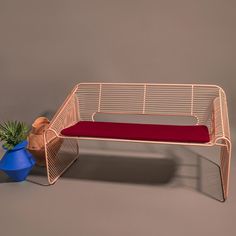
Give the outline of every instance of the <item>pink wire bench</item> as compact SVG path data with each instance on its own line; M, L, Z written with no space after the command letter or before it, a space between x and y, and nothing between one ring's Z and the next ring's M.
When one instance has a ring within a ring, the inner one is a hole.
M79 140L106 140L120 142L154 143L159 144L210 147L219 146L220 169L224 196L225 200L228 194L231 152L231 143L226 96L222 88L215 85L183 84L164 84L142 83L81 83L76 85L54 116L49 126L44 135L46 163L49 184L55 183L62 174L78 159L79 153ZM130 115L161 116L192 117L196 120L196 124L190 125L165 124L165 122L160 124L146 124L144 118L141 123L127 122L95 121L96 114Z

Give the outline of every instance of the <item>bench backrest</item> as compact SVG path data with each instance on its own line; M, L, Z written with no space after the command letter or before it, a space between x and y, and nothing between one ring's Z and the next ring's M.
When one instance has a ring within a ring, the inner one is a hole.
M214 85L203 85L181 84L162 84L140 83L79 83L76 93L76 96L79 108L79 114L80 120L93 120L93 117L96 112L110 113L129 114L175 115L192 116L196 117L198 121L198 124L206 124L210 118L213 101L216 97L219 97L219 87Z

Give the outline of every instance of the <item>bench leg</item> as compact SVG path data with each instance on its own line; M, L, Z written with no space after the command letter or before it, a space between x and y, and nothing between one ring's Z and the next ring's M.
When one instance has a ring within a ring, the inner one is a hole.
M49 184L51 184L55 183L60 176L78 159L79 151L78 141L75 139L69 139L67 138L65 139L57 137L57 136L54 131L50 130L46 130L44 138L45 138L45 149L46 163L48 180Z
M231 145L229 141L223 138L222 143L223 144L227 146L221 146L220 155L220 164L221 178L223 187L224 199L225 200L227 199L229 190L229 180L230 168L231 150Z

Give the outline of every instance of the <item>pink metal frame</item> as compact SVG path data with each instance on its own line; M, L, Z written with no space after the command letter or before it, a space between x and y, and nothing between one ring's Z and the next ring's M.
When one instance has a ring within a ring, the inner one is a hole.
M131 140L113 139L111 141L130 142L154 143L186 145L207 147L208 146L220 146L220 167L224 194L225 200L228 195L230 166L231 152L231 144L228 115L227 103L225 93L221 87L214 85L188 84L164 84L142 83L80 83L74 87L52 120L49 127L44 134L47 172L49 184L53 184L78 157L79 153L79 139L94 140L111 140L111 139L98 138L78 137L80 138L62 136L60 133L61 130L82 120L94 121L94 114L99 113L128 114L159 115L168 115L193 116L197 118L197 125L203 124L208 127L210 134L210 142L202 144L195 143L157 142Z

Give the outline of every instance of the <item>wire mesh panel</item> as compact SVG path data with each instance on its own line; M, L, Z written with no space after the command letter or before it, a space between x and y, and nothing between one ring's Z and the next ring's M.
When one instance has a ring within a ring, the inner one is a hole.
M60 131L65 128L71 125L76 123L78 120L77 104L76 103L75 96L73 93L67 100L64 104L59 110L52 120L50 124L49 128L53 130L58 134L60 134Z
M117 84L119 85L111 84L103 84L101 88L101 95L100 106L97 111L104 112L111 112L132 113L142 113L143 109L144 97L144 92L143 85L130 85L128 86L124 84Z
M214 99L213 104L214 120L214 137L215 141L216 139L221 137L224 136L224 132L223 127L224 127L222 122L223 121L222 117L221 104L220 97L218 97Z
M48 173L48 177L49 183L51 183L55 182L72 163L77 159L78 153L78 149L77 140L73 139L64 139L56 137L53 138L55 139L51 139L46 145L46 150L45 148L46 156L46 161ZM46 133L46 138L52 131L48 130Z
M229 125L228 110L226 96L223 90L221 90L220 93L222 111L222 116L221 114L222 119L223 129L223 136L227 137L226 138L230 139L230 130Z
M198 119L198 124L201 124L206 125L211 133L212 129L212 121L211 117L213 109L213 102L215 98L219 97L219 88L218 88L214 86L195 86L197 85L193 86L193 115L195 115Z
M191 115L192 97L192 87L191 85L187 86L165 85L150 85L146 85L145 113L169 114L172 115Z
M91 85L84 84L80 84L77 89L75 94L77 97L77 106L79 110L79 119L82 120L92 120L92 117L93 113L99 109L100 92L100 84L89 84Z

